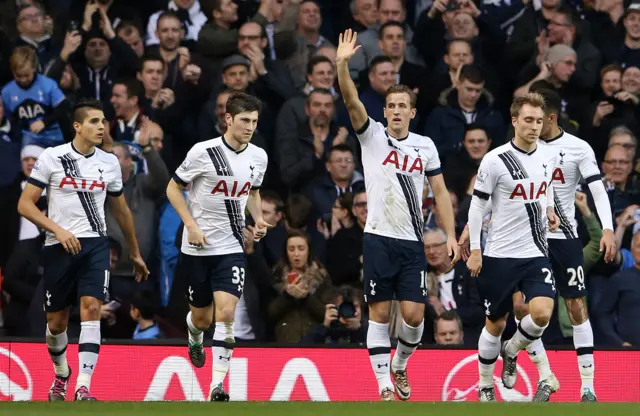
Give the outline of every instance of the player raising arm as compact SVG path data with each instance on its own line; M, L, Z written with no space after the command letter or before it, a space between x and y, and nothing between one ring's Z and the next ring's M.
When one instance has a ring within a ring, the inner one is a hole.
M110 253L105 220L104 205L106 197L129 246L137 282L147 278L149 273L139 251L132 216L124 198L121 168L116 157L95 147L102 143L106 121L99 101L85 101L77 104L73 111L73 124L76 134L72 142L44 150L36 163L18 204L20 214L47 232L43 257L45 301L44 305L47 319L46 342L55 370L55 378L49 392L49 401L64 401L71 372L66 357L69 308L79 297L81 325L79 344L79 371L75 392L75 400L97 400L89 393L91 378L96 365L100 348L100 319L101 307L109 288ZM48 217L35 206L46 187L49 198Z
M406 371L407 361L421 340L424 326L424 310L427 297L426 270L427 266L423 246L422 192L426 175L433 191L447 237L448 252L456 262L458 255L453 212L449 193L444 184L438 153L432 139L409 132L409 124L416 114L416 94L405 85L394 85L387 91L384 112L388 128L368 117L365 107L359 99L355 85L350 77L348 63L360 46L355 46L357 34L349 30L340 35L336 61L340 88L353 125L361 145L368 206L368 211L363 244L363 263L365 298L368 303L370 319L367 334L367 343L372 367L378 381L381 400L394 400L394 391L401 400L409 400L411 390ZM389 314L391 302L394 298L399 301L403 319L395 355L390 364Z
M263 220L259 189L267 168L267 156L264 151L250 142L257 125L261 103L257 98L243 93L233 93L226 102L226 114L227 130L223 136L198 143L191 148L184 161L175 173L167 188L167 197L184 223L184 227L180 257L182 278L189 282L187 294L191 309L186 318L189 331L188 351L190 359L195 367L204 367L206 357L203 346L203 331L209 328L215 316L216 323L212 346L213 369L209 397L210 401L229 401L229 395L223 390L223 382L228 371L235 341L233 328L236 305L243 292L245 277L244 230L245 224L245 207L255 221L253 239L258 240L264 236L270 225ZM187 184L191 184L187 204L181 191Z

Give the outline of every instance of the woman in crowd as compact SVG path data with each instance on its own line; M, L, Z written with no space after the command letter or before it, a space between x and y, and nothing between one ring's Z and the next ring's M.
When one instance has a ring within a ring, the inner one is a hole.
M311 249L309 237L301 231L291 229L285 244L283 256L274 269L274 287L278 295L269 305L269 314L271 321L275 323L275 337L277 342L297 343L304 337L312 326L323 322L325 311L325 306L331 285L330 279L323 265L318 262L314 257Z

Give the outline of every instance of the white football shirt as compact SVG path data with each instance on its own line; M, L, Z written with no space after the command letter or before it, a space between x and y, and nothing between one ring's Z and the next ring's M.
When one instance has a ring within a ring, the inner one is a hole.
M547 203L547 190L550 183L555 164L555 154L548 146L538 145L534 151L528 153L516 147L512 141L487 153L481 162L475 182L474 196L486 200L490 198L491 208L491 215L484 255L499 258L527 258L547 256L548 248L546 237L547 223L546 211Z
M402 139L397 139L389 135L382 124L369 118L363 127L357 133L361 146L368 206L368 213L364 232L404 240L423 241L423 227L422 198L425 176L433 176L441 173L440 161L436 147L430 138L412 133Z
M201 250L188 244L188 231L184 227L181 249L182 253L195 256L206 256L244 252L245 208L250 191L260 188L266 171L268 159L264 150L250 143L241 151L235 150L221 137L197 143L191 148L183 162L174 174L174 180L184 186L192 184L187 199L187 204L191 214L198 226L203 232L208 243Z
M122 195L123 188L121 168L116 156L96 148L92 154L84 155L76 150L72 142L45 149L34 166L28 182L48 191L48 217L63 228L79 238L107 236L104 207L107 194L112 197ZM47 232L45 246L59 243L52 233Z
M583 178L587 184L601 179L601 174L593 151L589 144L577 137L563 131L555 138L541 141L554 150L556 157L556 165L552 176L556 213L560 221L557 232L547 232L547 238L558 239L571 239L578 238L577 225L575 218L575 194L577 186Z

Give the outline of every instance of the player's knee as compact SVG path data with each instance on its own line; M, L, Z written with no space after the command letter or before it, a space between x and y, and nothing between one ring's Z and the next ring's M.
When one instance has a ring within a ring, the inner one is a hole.
M64 320L57 317L48 317L47 319L47 323L49 330L49 331L52 335L56 335L60 334L66 330L67 328L67 322Z
M235 308L229 307L223 307L225 308L216 309L216 322L232 322L234 321L235 313Z
M529 312L528 309L528 304L527 306L524 302L520 302L515 304L514 305L514 314L516 318L517 319L521 321Z
M213 317L211 313L205 314L193 314L192 312L192 322L195 327L201 330L207 330L211 325L213 321Z
M535 324L541 327L545 327L549 322L551 318L553 312L553 308L536 308L535 310L531 310L530 313L532 319Z
M81 321L87 321L100 320L101 314L101 306L100 302L96 299L91 299L81 298Z

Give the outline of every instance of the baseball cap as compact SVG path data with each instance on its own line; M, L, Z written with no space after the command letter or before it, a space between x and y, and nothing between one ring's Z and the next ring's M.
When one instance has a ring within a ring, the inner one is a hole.
M245 57L241 55L236 54L228 57L223 60L222 65L222 70L223 72L228 68L232 66L239 65L243 65L249 68L250 64L249 60Z
M623 18L625 18L630 14L634 12L640 12L640 3L631 3L627 8L624 14Z

